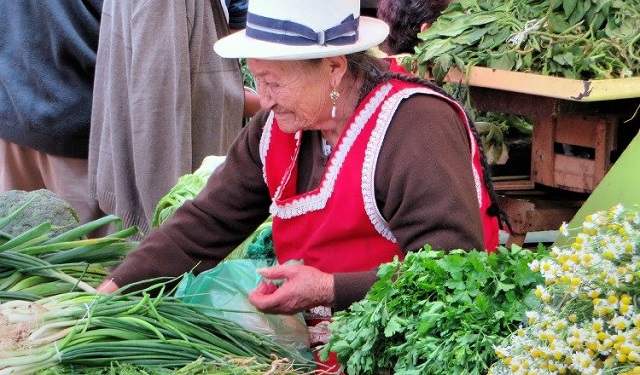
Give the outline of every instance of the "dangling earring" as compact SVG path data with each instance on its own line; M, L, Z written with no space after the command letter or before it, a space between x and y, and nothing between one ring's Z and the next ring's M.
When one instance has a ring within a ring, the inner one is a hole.
M336 106L336 102L340 97L340 93L337 91L335 86L332 86L332 90L329 95L329 96L333 103L331 114L331 116L334 120L336 117L336 111L337 113Z

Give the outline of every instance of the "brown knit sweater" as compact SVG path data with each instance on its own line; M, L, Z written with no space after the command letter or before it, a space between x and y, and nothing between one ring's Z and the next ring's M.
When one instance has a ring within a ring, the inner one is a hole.
M483 235L471 166L469 141L465 127L451 106L441 99L424 95L414 95L400 105L388 130L378 159L375 181L376 197L380 211L387 221L401 249L406 252L418 250L428 243L435 249L479 249L483 247ZM262 111L247 126L233 145L222 168L215 173L199 196L179 209L162 227L151 232L140 245L111 275L119 286L144 279L162 276L177 276L194 268L198 272L213 267L237 246L267 218L271 200L263 178L262 165L259 155L259 143L263 124L268 114ZM305 132L300 155L298 182L298 192L306 192L316 187L321 179L327 160L322 151L320 133L316 131ZM377 269L366 272L334 274L335 310L344 309L357 300L363 298L375 280Z

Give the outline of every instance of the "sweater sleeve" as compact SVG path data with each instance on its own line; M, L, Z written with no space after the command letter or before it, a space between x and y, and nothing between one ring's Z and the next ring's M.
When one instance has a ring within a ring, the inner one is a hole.
M400 105L385 136L377 164L375 177L376 195L380 211L389 225L403 252L418 251L427 243L434 249L450 250L455 249L479 249L483 247L483 235L474 179L472 174L469 138L464 124L450 105L437 97L415 94ZM340 310L347 308L353 302L363 298L375 280L376 270L367 272L336 274L334 278L335 297L334 308Z
M188 201L175 212L173 216L144 238L137 249L127 256L121 265L117 267L110 276L118 286L122 286L141 281L159 277L177 277L193 269L197 273L214 267L232 251L267 218L270 199L263 177L258 145L261 134L261 120L264 116L256 115L243 131L231 148L224 163L212 174L203 190L193 201Z

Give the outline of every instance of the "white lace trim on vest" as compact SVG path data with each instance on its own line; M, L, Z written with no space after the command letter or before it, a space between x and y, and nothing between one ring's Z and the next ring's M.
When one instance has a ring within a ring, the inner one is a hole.
M281 197L281 185L277 190L270 208L270 213L282 219L286 219L324 208L334 189L338 174L346 158L356 139L377 108L378 108L392 87L389 83L380 88L364 107L356 116L353 123L348 128L346 133L336 149L334 150L320 187L316 191L304 195L285 204L278 204L277 202ZM267 132L267 126L265 126L265 132ZM267 151L265 146L264 153Z
M482 206L482 195L484 183L480 176L480 171L476 169L473 162L476 158L479 151L477 142L475 141L475 137L471 129L471 125L468 120L465 110L459 103L454 100L435 91L425 87L426 88L405 89L397 93L396 95L402 95L403 99L414 93L422 93L434 95L446 101L457 108L464 116L463 121L466 128L471 149L471 166L476 192L476 196L478 204L478 208ZM412 93L404 93L409 91Z
M390 229L389 224L384 218L381 213L376 202L375 195L375 175L378 157L380 153L383 141L393 116L401 102L410 96L418 93L438 96L459 107L459 104L440 94L435 91L428 88L420 87L422 88L408 88L400 91L387 99L383 104L374 129L367 145L362 172L362 192L365 206L365 210L371 222L379 233L387 239L395 243L397 242ZM475 182L478 202L481 206L481 183L478 172L475 168L472 168ZM470 129L470 125L465 117L465 123L471 142L471 153L473 157L477 151L477 147ZM463 113L465 111L460 107Z
M271 129L273 125L274 113L275 112L271 111L264 125L260 142L259 148L259 152L260 158L262 162L263 168L263 176L266 183L266 157L269 146L271 139Z

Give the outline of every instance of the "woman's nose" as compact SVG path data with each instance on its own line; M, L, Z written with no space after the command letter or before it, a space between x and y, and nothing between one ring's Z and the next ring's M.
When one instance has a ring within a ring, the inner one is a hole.
M268 90L259 90L258 92L260 100L260 105L262 109L269 109L269 108L273 107L274 103L272 96L268 94Z

